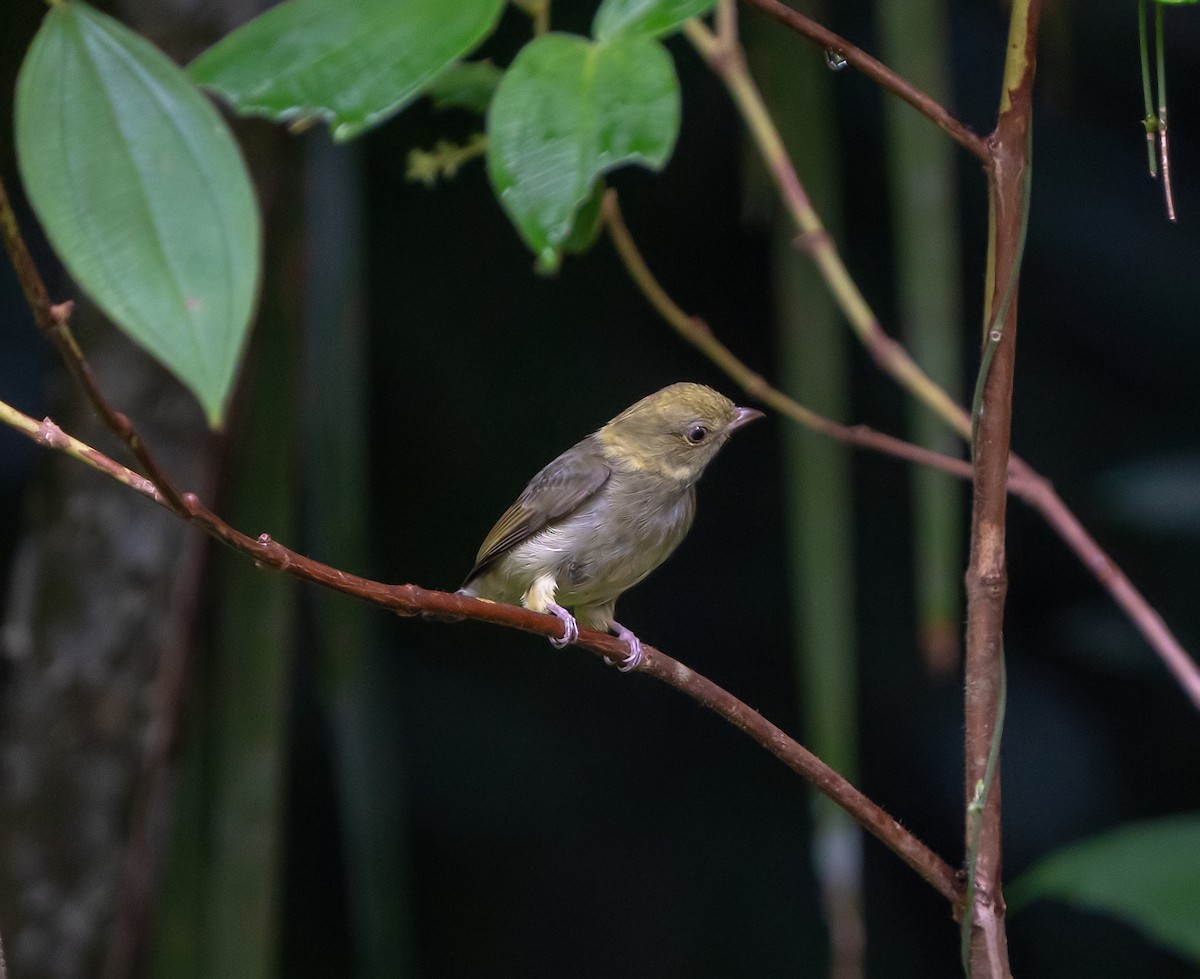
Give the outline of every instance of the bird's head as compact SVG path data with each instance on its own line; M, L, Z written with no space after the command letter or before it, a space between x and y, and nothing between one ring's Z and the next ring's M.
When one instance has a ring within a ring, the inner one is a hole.
M676 383L645 397L614 418L597 433L597 438L612 463L623 469L651 471L681 482L694 483L724 444L732 432L764 414L757 410L738 406L715 390L697 383Z

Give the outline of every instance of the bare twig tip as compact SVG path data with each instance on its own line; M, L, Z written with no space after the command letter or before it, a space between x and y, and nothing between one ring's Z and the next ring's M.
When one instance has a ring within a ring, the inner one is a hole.
M754 399L759 401L763 401L772 394L773 389L769 383L759 374L754 374L747 378L743 386L745 391Z

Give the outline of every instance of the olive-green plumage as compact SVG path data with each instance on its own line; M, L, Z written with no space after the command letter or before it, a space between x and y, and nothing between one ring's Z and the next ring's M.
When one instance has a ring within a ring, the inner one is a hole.
M557 615L566 630L560 646L577 638L577 624L612 632L629 643L630 655L621 669L632 669L642 658L638 637L613 619L616 598L663 562L685 537L694 516L696 481L733 431L762 414L736 405L710 387L679 382L642 399L541 469L486 537L461 592Z

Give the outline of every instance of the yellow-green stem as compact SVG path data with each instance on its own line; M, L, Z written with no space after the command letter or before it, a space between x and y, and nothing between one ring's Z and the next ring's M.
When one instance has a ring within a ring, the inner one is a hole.
M920 401L927 405L964 439L970 437L970 422L967 413L940 387L929 378L903 348L884 333L875 314L859 290L806 193L776 127L747 68L739 45L725 42L696 18L684 25L684 33L726 85L800 235L796 245L809 254L852 329L883 370Z

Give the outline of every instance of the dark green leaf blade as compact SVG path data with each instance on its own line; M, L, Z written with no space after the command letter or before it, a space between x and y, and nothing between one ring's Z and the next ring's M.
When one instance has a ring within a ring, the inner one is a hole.
M469 52L492 31L504 7L504 0L355 0L287 0L238 29L200 56L188 69L196 81L222 96L238 113L263 116L278 121L315 117L326 120L336 140L348 140L385 120L419 96L443 69Z
M679 85L672 60L663 47L652 39L634 36L600 44L565 34L545 34L525 46L505 74L495 94L488 115L488 168L494 191L545 271L557 268L560 248L571 234L576 211L588 200L597 178L625 163L635 162L656 170L662 168L672 152L679 129L680 109Z
M1200 964L1200 864L1200 814L1192 813L1127 825L1084 841L1048 856L1005 890L1011 912L1039 899L1052 898L1112 915L1140 929L1147 936L1193 962Z
M576 211L571 231L562 244L563 251L572 254L581 254L587 251L594 243L599 235L602 223L602 207L607 188L603 180L598 179L588 200Z
M52 5L29 50L18 77L15 122L18 161L26 191L52 245L77 283L115 323L171 370L198 397L212 425L219 425L255 305L260 265L260 223L250 181L236 143L214 108L171 61L144 39L80 2Z
M597 40L606 40L621 36L639 35L658 38L674 32L689 18L702 15L715 6L716 0L603 0L593 20L592 33Z

